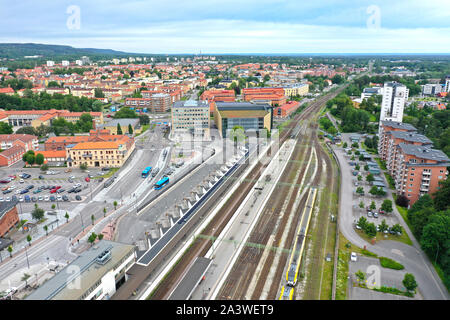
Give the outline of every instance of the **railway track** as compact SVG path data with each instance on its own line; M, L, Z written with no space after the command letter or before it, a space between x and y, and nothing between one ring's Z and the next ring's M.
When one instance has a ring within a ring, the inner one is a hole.
M321 160L328 157L321 148L317 138L317 131L318 127L317 123L309 122L308 128L304 134L297 137L297 145L290 162L283 173L284 179L289 178L293 170L299 170L303 171L294 182L292 179L287 181L287 185L294 183L294 188L289 191L285 183L269 200L264 211L263 215L255 228L256 238L258 233L264 233L265 235L262 242L256 242L260 245L267 246L272 235L276 238L270 243L279 244L284 234L287 232L286 246L280 250L270 250L268 256L264 261L262 267L258 265L263 253L259 253L257 262L247 260L246 253L250 248L244 249L231 271L218 296L219 299L277 299L279 295L280 283L289 255L287 254L292 246L296 233L296 227L302 215L294 215L289 221L289 213L291 213L301 181L307 173L305 169L306 161L299 161L304 164L299 168L291 165L291 162L297 162L299 155L299 146L306 141L307 149L310 153L315 148L318 156L317 171L311 184L318 187L322 173ZM341 91L341 89L330 96L323 97L315 102L303 113L304 119L312 118L318 112L323 104ZM272 279L280 279L272 281L269 291L266 296L262 296L264 287L267 287L267 278L276 256L280 251L285 253L278 257L275 274L271 275ZM251 296L246 295L247 289L251 284L247 272L254 274L259 267L261 271L254 290ZM279 224L275 224L280 217L280 212L285 202L288 201L285 212L288 213L282 216ZM306 197L302 197L298 206L300 209L305 205ZM250 242L254 243L253 234L250 237ZM274 225L278 226L277 230L274 230ZM287 200L285 195L289 195Z
M258 163L249 175L249 178L244 181L237 189L230 199L222 208L208 226L204 229L203 234L212 238L217 237L226 225L228 221L245 198L247 194L254 186L256 182L267 165ZM180 258L176 265L155 290L150 299L167 299L168 295L174 288L181 278L185 271L196 257L205 255L211 246L211 241L204 238L198 238L191 246L189 250ZM309 118L316 113L325 102L338 94L340 90L331 94L319 98L299 114L295 116L293 120L280 134L280 145L287 140L300 121L305 120ZM254 248L247 253L249 261L254 261L254 266L245 266L245 270L241 270L245 276L238 280L237 288L241 288L242 284L248 282L253 269L258 263L259 253L251 252L259 249ZM264 241L265 235L260 235L261 238L257 239L256 243L260 243ZM269 148L268 155L272 152ZM234 296L236 292L231 293Z

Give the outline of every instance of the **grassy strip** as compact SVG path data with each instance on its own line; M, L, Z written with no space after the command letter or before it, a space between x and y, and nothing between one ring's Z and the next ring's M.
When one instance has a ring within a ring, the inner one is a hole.
M393 294L398 295L406 296L408 297L412 297L415 295L412 293L407 291L403 291L396 288L384 286L379 287L381 288L373 288L372 290L380 292Z
M395 190L395 181L392 177L391 175L386 172L384 172L384 174L391 190Z
M139 133L135 135L135 138L139 136L148 130L150 126L151 125L147 124L142 126L142 131Z
M118 168L111 168L105 175L101 176L96 176L91 179L98 179L102 178L106 179L112 176L116 172L120 169Z
M401 264L389 258L385 257L379 257L380 263L382 267L397 270L403 270L404 268L405 267Z
M383 161L379 158L375 158L375 160L379 165L382 170L387 170L386 163L385 165L385 161Z

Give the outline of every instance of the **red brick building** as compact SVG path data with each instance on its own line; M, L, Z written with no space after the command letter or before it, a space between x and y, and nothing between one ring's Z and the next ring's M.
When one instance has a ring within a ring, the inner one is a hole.
M1 202L0 205L0 237L4 237L19 221L19 218L16 206L17 205L17 201L12 201L8 202Z
M285 105L287 101L283 88L245 88L241 90L245 101L252 101L257 103L266 102L273 106L280 106Z
M389 121L382 121L380 124L380 134L378 148L380 158L386 162L386 166L390 174L394 179L397 194L406 196L409 200L409 206L415 203L422 195L427 194L431 195L437 191L439 186L439 181L446 179L448 174L447 167L450 166L450 159L440 150L432 149L432 142L426 137L417 133L416 129L411 124Z
M279 107L274 108L274 117L283 118L284 118L290 115L296 111L300 106L300 102L296 101L290 101Z

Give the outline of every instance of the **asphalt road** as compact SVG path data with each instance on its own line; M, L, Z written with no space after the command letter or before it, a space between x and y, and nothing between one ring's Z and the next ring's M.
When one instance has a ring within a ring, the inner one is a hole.
M388 257L397 261L404 265L406 271L414 275L418 284L418 288L425 299L436 300L449 299L449 295L447 291L428 258L420 248L419 244L412 234L409 228L403 220L394 205L394 214L397 216L398 220L413 242L413 246L408 245L400 242L387 240L379 241L374 245L369 244L358 236L353 226L354 218L352 212L353 191L354 187L351 183L352 177L350 166L344 155L343 149L332 145L339 161L341 170L341 179L340 198L339 202L340 208L340 229L344 236L352 243L362 248L366 246L368 250L375 253L380 256Z

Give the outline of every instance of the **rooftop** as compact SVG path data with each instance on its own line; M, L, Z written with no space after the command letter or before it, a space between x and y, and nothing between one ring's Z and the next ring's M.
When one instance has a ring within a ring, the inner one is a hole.
M404 129L408 131L417 131L417 129L413 126L411 124L386 120L388 121L381 121L383 127L390 127L396 129Z
M390 133L393 137L405 140L406 141L415 142L419 142L423 144L432 144L432 141L425 136L414 132L394 131L390 132Z
M449 163L450 159L447 157L445 153L440 150L432 149L428 146L419 146L410 144L400 143L399 146L402 150L404 153L415 156L415 157L424 159L433 160L439 162L444 162Z
M101 240L88 250L84 252L77 258L58 273L52 278L46 282L26 298L28 300L77 300L81 298L84 293L103 277L106 273L115 268L118 263L131 252L134 252L134 246L105 240ZM110 250L111 254L111 259L103 264L97 263L97 257L106 250ZM68 284L72 284L71 289L67 288ZM76 279L78 286L73 285ZM79 271L74 273L74 269Z

